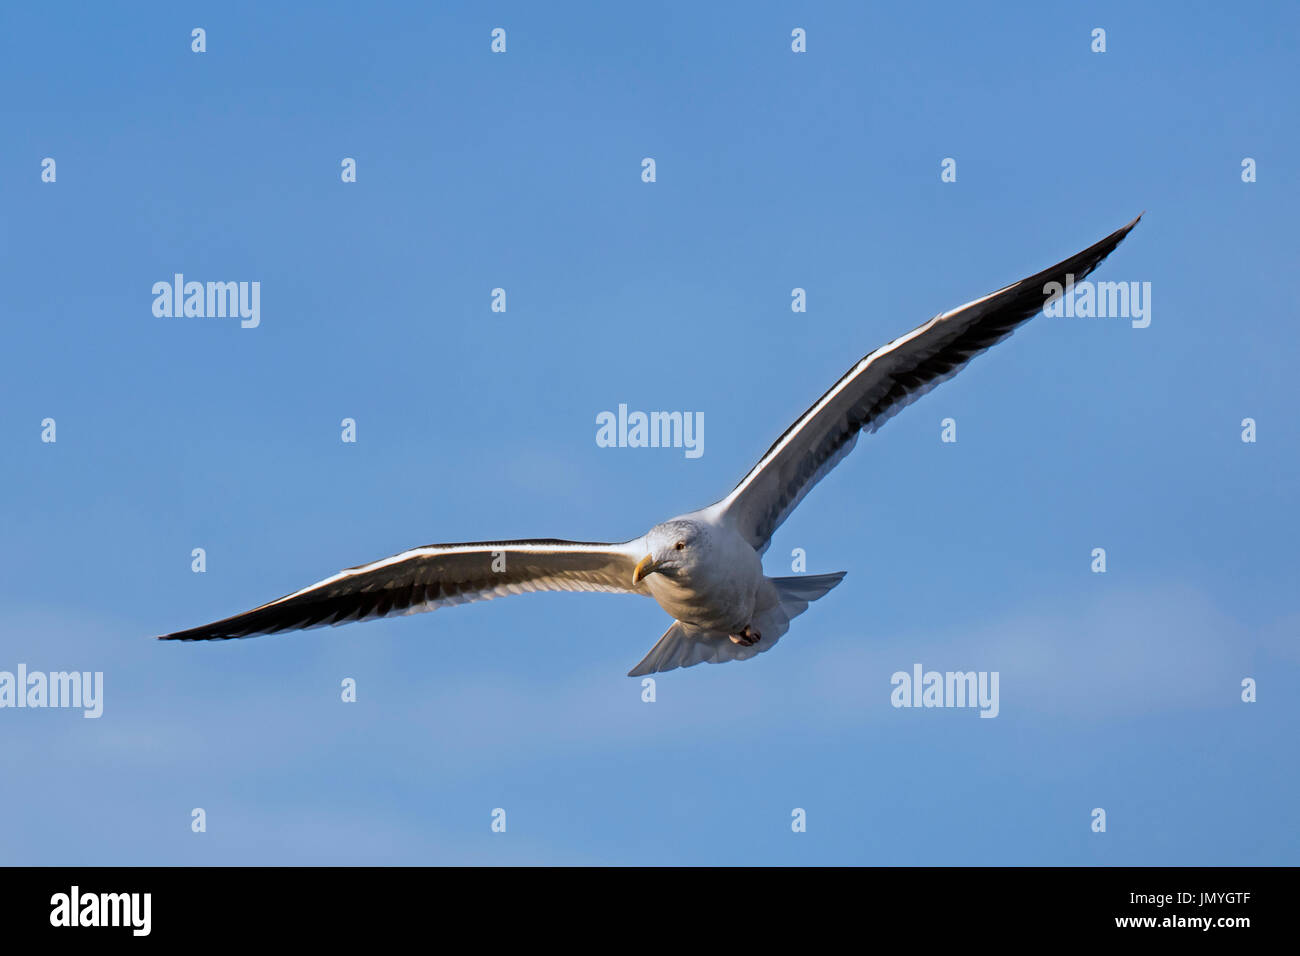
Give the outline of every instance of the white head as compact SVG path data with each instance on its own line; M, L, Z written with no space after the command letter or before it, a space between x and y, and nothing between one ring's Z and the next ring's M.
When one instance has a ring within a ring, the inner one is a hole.
M633 585L639 584L646 576L657 573L673 579L688 581L691 577L692 571L706 559L710 543L706 524L689 518L675 518L655 526L645 537L649 551L636 565L633 575Z

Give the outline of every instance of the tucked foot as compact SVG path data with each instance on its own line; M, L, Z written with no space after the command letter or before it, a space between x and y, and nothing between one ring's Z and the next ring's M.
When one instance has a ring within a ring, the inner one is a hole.
M751 625L746 625L739 635L728 635L732 642L745 647L751 646L757 643L761 638L761 633L753 629Z

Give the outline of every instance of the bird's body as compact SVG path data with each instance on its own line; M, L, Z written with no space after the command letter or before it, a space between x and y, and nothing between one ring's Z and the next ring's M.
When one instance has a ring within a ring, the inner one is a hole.
M1136 225L1138 218L1098 243L1044 271L936 317L862 358L782 435L727 497L708 507L658 524L643 536L620 543L586 543L549 539L430 545L347 570L253 610L197 628L165 635L163 639L200 640L235 638L346 623L538 590L597 590L651 596L675 621L631 674L636 676L701 663L748 659L772 647L799 613L838 584L845 573L768 578L760 560L774 532L814 485L849 453L861 431L874 431L900 409L959 371L976 355L1008 336L1062 289L1068 275L1081 282Z
M643 577L650 594L674 619L708 630L737 635L750 624L755 611L765 599L770 604L774 593L763 572L761 559L753 547L735 530L704 511L681 516L657 526L645 538L645 554L663 554L662 562L657 562L655 572ZM674 548L679 539L688 545L679 552Z

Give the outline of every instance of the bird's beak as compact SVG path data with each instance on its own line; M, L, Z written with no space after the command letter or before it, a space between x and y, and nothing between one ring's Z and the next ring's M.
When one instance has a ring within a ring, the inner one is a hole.
M636 564L633 574L632 580L634 587L648 575L655 572L658 567L658 562L656 562L652 554L647 554Z

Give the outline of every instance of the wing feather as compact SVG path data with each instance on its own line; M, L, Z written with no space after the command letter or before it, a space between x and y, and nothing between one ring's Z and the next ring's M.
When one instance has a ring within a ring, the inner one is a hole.
M934 318L864 357L810 408L778 439L727 497L711 507L715 514L733 525L760 552L765 550L773 533L804 497L852 448L860 431L873 432L901 409L961 370L972 358L1011 335L1016 328L1038 313L1052 297L1044 289L1052 281L1064 285L1069 274L1078 282L1094 270L1140 220L1141 216L1087 249L1043 271Z
M413 549L369 564L349 568L308 587L238 615L198 627L161 636L164 640L218 640L306 629L433 610L440 607L535 591L599 591L647 594L644 584L632 586L632 576L641 545L637 541L615 544L540 539L534 540L439 544Z

